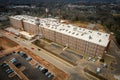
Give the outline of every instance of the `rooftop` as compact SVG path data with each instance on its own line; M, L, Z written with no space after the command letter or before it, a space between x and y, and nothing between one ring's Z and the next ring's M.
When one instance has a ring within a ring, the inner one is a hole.
M109 38L110 34L97 31L93 30L91 30L84 28L78 27L71 24L67 24L59 23L60 22L56 19L50 18L42 18L44 19L40 19L40 27L43 27L50 30L65 34L66 35L74 37L80 39L93 43L106 47L109 42ZM31 24L35 24L35 17L33 17L25 15L17 15L15 16L10 16L13 18L19 20L23 19L25 23L26 22L31 23Z

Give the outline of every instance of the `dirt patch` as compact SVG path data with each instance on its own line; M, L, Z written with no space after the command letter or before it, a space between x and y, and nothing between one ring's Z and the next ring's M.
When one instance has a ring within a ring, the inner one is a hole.
M83 27L81 28L86 28L89 23L87 22L75 21L71 23L74 24L72 25Z
M0 37L0 46L4 49L6 49L17 46L18 44L11 40L5 37Z
M77 62L81 60L83 57L83 56L79 54L69 50L67 50L63 51L60 55L62 57L68 60L68 61L72 61L70 62L77 64Z
M44 46L48 44L48 42L47 41L40 39L41 40L37 40L33 42L32 43L40 47L46 47Z
M73 65L76 66L78 62L79 61L84 57L78 53L72 51L67 49L63 50L64 48L64 46L62 46L52 42L53 43L46 42L48 41L41 40L37 40L32 43L34 44L39 47L40 47L49 52L57 57L58 57Z

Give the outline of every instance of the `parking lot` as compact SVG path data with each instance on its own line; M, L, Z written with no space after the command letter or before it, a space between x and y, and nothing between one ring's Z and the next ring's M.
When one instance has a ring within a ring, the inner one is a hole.
M13 76L15 77L9 78L5 71L8 67L4 68L4 70L1 66L0 69L0 80L20 80L18 76L17 75ZM2 74L1 75L1 73L2 73Z
M53 79L53 75L50 76L50 73L45 73L48 72L48 69L45 69L45 68L41 70L40 66L41 66L40 64L35 67L28 63L33 59L31 58L30 57L26 55L22 55L17 53L12 53L12 54L5 56L1 58L0 59L0 73L3 73L1 74L0 75L0 80L20 80L19 76L20 78L20 76L22 77L26 77L26 78L25 80L28 78L28 80L51 80ZM18 71L16 72L16 69L20 71ZM17 75L15 74L14 73L14 72L17 73ZM13 75L11 78L10 75ZM7 67L6 65L7 62Z

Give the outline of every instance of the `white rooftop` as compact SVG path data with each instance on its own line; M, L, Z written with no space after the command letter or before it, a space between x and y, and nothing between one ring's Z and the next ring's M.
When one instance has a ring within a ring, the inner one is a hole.
M62 33L66 35L74 37L80 39L93 43L106 47L109 42L109 38L110 34L97 31L91 30L84 28L78 27L71 24L67 24L59 23L60 22L56 19L50 18L42 18L44 19L40 19L40 27L43 27L57 32ZM24 15L18 15L14 16L11 17L15 18L18 18L18 20L20 19L24 19L25 22L28 22L32 24L35 24L35 17L28 16ZM32 20L34 21L31 21Z
M5 29L7 31L13 33L17 35L19 35L19 31L11 27L9 27Z

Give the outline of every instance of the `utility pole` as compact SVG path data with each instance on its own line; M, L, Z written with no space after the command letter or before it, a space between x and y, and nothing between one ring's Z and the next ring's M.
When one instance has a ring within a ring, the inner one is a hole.
M58 10L59 18L59 23L61 20L61 9Z
M48 8L45 9L46 15L47 18L48 16L48 12L49 12Z

